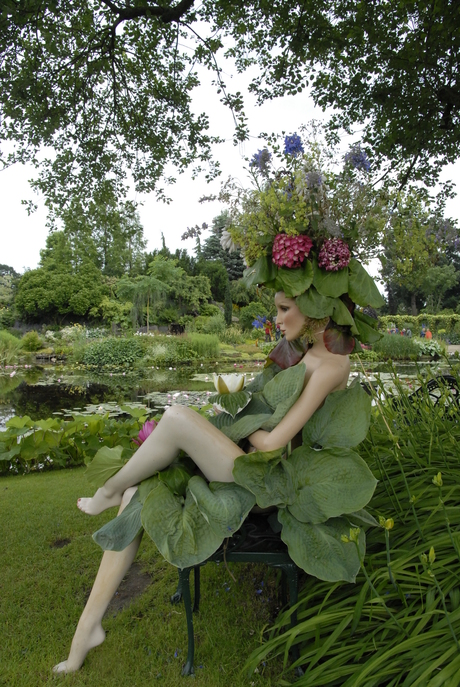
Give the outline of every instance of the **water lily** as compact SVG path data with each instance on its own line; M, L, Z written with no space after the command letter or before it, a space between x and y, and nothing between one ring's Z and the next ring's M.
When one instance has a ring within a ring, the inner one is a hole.
M139 430L138 438L133 440L139 447L150 435L158 424L155 420L151 419L153 420L146 421L140 431ZM170 406L165 406L166 408Z
M213 375L213 379L215 387L218 393L223 394L235 393L241 391L244 386L245 377L241 374L226 374L218 375L214 373Z

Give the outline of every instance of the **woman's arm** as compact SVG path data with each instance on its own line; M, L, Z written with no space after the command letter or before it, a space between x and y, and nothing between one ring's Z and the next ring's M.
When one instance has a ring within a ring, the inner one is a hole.
M270 432L262 430L258 430L249 436L250 443L260 451L270 451L286 446L303 427L313 414L321 405L329 393L336 389L344 381L344 369L340 366L323 365L314 371L307 385L298 399L278 425Z

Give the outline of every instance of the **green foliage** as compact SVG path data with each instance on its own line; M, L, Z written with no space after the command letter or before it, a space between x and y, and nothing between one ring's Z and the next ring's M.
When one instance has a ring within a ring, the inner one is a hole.
M367 531L367 553L354 586L321 582L308 578L301 593L297 609L299 624L292 630L289 626L289 611L279 618L268 635L268 641L254 652L246 667L252 672L259 662L284 654L286 684L290 684L289 673L295 665L303 666L304 674L296 684L306 687L324 687L335 684L345 687L378 687L455 685L458 679L460 623L457 567L460 555L460 530L455 516L460 490L457 444L460 438L457 409L446 385L440 402L434 407L424 380L419 380L423 393L416 405L409 400L407 391L395 374L391 382L398 394L399 404L389 403L374 408L368 436L358 450L378 480L376 491L367 508L379 519L380 525ZM287 649L297 645L300 651L300 660L293 665L287 666ZM356 547L349 534L347 546Z
M441 313L436 315L423 313L414 317L409 315L387 315L379 317L379 326L388 329L394 325L400 330L410 327L413 335L419 334L423 325L427 326L434 334L440 329L444 329L448 333L455 331L457 327L460 329L460 315L456 314L450 314L446 315Z
M208 303L204 303L200 308L200 316L207 317L211 317L222 314L221 313L221 309L216 305L215 305Z
M437 341L423 338L415 338L414 341L419 350L420 355L426 356L430 356L436 358L446 354L446 346Z
M215 334L194 333L192 332L186 335L186 339L191 348L196 352L198 357L202 358L215 359L219 357L219 339Z
M230 283L228 281L225 288L224 311L224 316L227 327L232 325L233 307L231 297Z
M105 366L116 367L130 367L143 356L143 349L141 344L137 338L116 338L110 337L100 342L95 342L88 345L85 349L83 359L84 365L100 368Z
M258 316L266 316L269 314L262 304L255 302L248 305L240 309L238 314L239 320L240 325L244 331L248 331L252 329L252 323L256 318Z
M220 302L223 302L225 298L225 292L228 281L228 276L224 264L219 260L206 260L200 259L196 265L197 274L208 278L210 283L211 293L213 300Z
M145 413L140 417L123 420L110 418L106 415L88 416L75 413L72 421L54 418L33 421L28 417L14 417L7 421L6 430L0 432L0 473L19 474L56 468L74 467L91 461L97 455L104 457L106 451L115 453L118 457L123 456L119 468L132 454L135 447L131 440L137 437L149 411L145 408ZM100 481L96 479L98 485Z
M240 344L245 342L245 338L240 327L236 325L234 325L225 328L219 335L219 338L222 343L229 344Z
M31 352L35 352L43 348L43 342L37 331L31 330L24 335L21 340L21 347L24 351Z
M417 346L411 338L395 334L385 334L382 338L373 345L373 350L381 359L396 360L414 360L418 358L419 354L419 350Z
M16 337L4 330L0 330L0 363L3 365L8 365L17 361L19 355L21 350L21 341Z
M224 317L219 309L219 313L210 317L199 316L194 319L187 328L188 331L194 331L206 334L214 334L219 336L225 331L225 322Z
M92 318L99 319L108 324L116 323L124 330L131 328L132 324L131 315L133 304L130 302L125 302L106 296L104 296L98 306L92 309L89 314Z

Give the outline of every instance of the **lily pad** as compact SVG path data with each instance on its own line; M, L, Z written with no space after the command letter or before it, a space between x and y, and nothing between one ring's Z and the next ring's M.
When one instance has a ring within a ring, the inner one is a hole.
M355 581L360 568L360 560L354 543L341 541L342 535L349 536L350 526L345 518L334 518L323 524L315 525L307 523L301 523L286 510L281 510L277 516L283 527L280 538L288 545L289 554L296 564L309 574L323 580L331 582L345 581L351 583ZM358 541L361 558L365 555L365 535L361 530Z

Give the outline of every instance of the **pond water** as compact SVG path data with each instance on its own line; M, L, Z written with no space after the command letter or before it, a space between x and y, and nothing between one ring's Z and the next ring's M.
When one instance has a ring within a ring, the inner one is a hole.
M34 366L10 368L0 370L0 429L4 429L6 420L14 415L27 415L35 420L49 417L54 414L70 417L72 412L100 413L110 412L112 416L120 413L119 406L125 404L144 404L157 413L172 403L181 403L189 405L206 405L208 396L215 391L211 375L217 370L222 373L236 372L245 373L249 379L261 369L263 362L252 362L244 365L220 362L166 369L150 369L142 371L128 371L124 373L91 373L63 365ZM444 361L436 363L418 363L394 364L393 369L412 389L418 376L446 374L452 373L453 369L459 370L459 361L455 360L450 366ZM391 385L393 374L391 365L384 363L365 364L366 375L358 363L352 363L352 377L372 383L378 379L386 385Z

